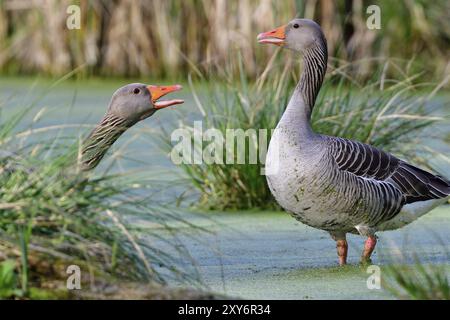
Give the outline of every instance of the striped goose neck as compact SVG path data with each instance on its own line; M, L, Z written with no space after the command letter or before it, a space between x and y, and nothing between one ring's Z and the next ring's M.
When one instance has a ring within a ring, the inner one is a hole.
M297 86L296 90L299 91L303 99L307 115L307 120L309 120L318 94L321 87L326 72L327 64L327 48L326 41L324 38L317 41L315 45L307 49L303 53L303 71L299 82Z
M97 126L96 126L83 143L81 151L81 169L84 171L88 171L94 169L98 164L111 146L131 125L124 119L108 113L103 118Z

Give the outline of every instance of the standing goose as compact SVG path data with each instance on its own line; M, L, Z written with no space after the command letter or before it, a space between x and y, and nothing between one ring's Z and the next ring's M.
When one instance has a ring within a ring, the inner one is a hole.
M89 135L84 142L81 149L81 159L80 164L81 170L86 171L92 170L96 167L113 143L128 129L138 122L147 118L154 114L158 110L172 105L181 104L185 101L179 99L159 101L159 99L167 94L181 89L181 85L163 86L146 85L138 83L134 83L125 86L118 89L113 95L106 113L102 119Z
M266 174L269 187L277 202L295 218L304 224L327 231L336 242L340 266L346 264L348 247L346 233L355 233L367 237L361 259L361 263L368 263L377 241L376 232L401 228L448 200L450 192L449 182L440 177L413 166L380 149L363 143L342 138L322 135L314 132L311 127L311 114L327 68L327 47L326 40L319 25L313 21L305 19L294 19L286 25L265 33L258 34L259 43L270 43L290 49L303 55L303 71L299 82L282 117L277 126L269 145L266 161Z

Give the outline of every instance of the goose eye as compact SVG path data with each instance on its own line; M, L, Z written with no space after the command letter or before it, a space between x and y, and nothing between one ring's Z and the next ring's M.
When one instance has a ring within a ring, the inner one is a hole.
M299 24L294 24L293 27L297 29L298 27L299 29Z
M139 94L140 93L140 89L139 88L135 88L133 91L134 94Z

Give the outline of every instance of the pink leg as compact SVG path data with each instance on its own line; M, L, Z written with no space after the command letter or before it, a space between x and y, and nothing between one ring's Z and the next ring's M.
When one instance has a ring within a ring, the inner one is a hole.
M374 234L374 236L369 236L365 242L364 249L364 250L361 257L361 263L363 264L367 264L371 263L371 256L375 248L377 242L377 238Z
M347 241L345 239L341 239L336 241L337 252L339 260L339 265L341 266L346 265L347 261L348 245Z

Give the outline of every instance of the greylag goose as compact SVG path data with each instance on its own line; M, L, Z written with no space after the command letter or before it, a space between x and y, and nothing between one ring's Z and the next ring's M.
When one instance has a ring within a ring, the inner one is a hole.
M361 258L361 263L369 263L377 241L376 232L398 229L412 222L449 198L450 186L448 181L414 166L388 153L367 144L342 138L323 135L313 132L310 122L311 114L327 68L327 46L325 37L319 25L313 21L305 19L295 19L287 24L271 31L259 34L257 39L261 43L271 43L300 53L303 57L303 69L300 80L281 119L278 124L269 144L266 161L266 176L269 187L277 202L297 220L309 226L327 231L336 242L340 266L346 264L348 247L346 233L359 234L367 238Z
M158 110L174 105L185 103L180 99L166 100L160 101L161 98L167 94L181 89L181 85L163 86L148 85L137 83L132 83L124 86L118 89L113 95L106 113L100 121L83 142L80 154L80 160L75 164L83 171L89 171L95 168L115 141L128 129L138 122L151 116ZM29 170L20 166L19 156L13 153L0 150L0 175L11 173L20 168L23 170Z
M81 150L81 170L86 171L91 170L96 167L113 143L128 129L138 122L151 116L158 110L174 105L183 103L184 101L180 99L166 100L158 100L167 94L181 89L181 85L165 86L146 85L138 83L134 83L125 86L118 89L113 95L106 113L100 122L92 131L83 143Z

